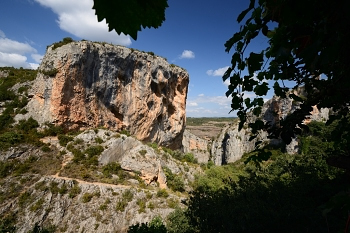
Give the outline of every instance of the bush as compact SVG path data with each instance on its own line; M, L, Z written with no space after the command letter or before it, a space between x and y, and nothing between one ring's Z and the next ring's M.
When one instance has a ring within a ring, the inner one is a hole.
M198 162L197 159L195 159L193 154L191 153L187 153L185 154L184 155L183 160L187 162L193 163L197 163Z
M118 133L123 134L129 137L130 136L131 136L130 132L126 130L122 130Z
M184 233L191 232L192 228L186 215L185 211L179 208L176 208L175 211L174 211L168 215L167 220L167 229L169 233Z
M82 202L85 203L92 201L91 200L94 196L94 194L90 193L84 193L81 199Z
M133 192L129 189L125 191L122 196L123 200L127 201L128 202L132 201L132 200L134 196Z
M69 196L70 198L74 198L75 197L81 193L81 189L76 181L75 182L75 183L73 187L69 190Z
M167 183L168 187L174 191L178 191L183 192L185 186L181 176L175 176L169 168L165 167L163 167L163 169L167 179Z
M34 204L30 207L30 211L35 212L41 209L44 203L44 199L42 198L40 199Z
M43 137L46 136L55 136L63 134L63 130L62 126L57 126L53 124L46 124L46 127L42 133L41 133Z
M4 162L5 161L0 161L0 178L4 178L11 174L12 170L13 172L14 167L14 163L8 161Z
M137 202L136 202L139 207L138 213L139 212L140 213L144 213L145 211L146 205L146 201L143 199L138 199Z
M13 131L8 131L10 132L6 132L0 135L0 150L4 150L16 144L23 142L24 138L25 137L21 134Z
M119 163L115 162L113 163L109 163L103 166L102 168L102 172L104 176L109 178L112 177L112 174L118 174L121 169L121 165Z
M101 137L96 137L95 140L96 143L101 144L104 142L103 139L99 138Z
M157 191L157 197L160 197L167 198L169 195L166 189L161 189Z
M16 231L16 215L13 213L8 213L8 214L4 216L0 216L0 232L3 233L15 233Z
M74 41L73 39L69 37L65 37L65 38L62 39L64 40L55 43L53 44L53 48L51 49L55 50L55 49L60 47L66 44L68 44L72 42L74 42Z
M130 233L166 233L167 231L167 230L161 218L162 217L157 216L153 218L150 223L144 223L133 225L129 227L127 232Z
M171 198L169 199L167 199L167 203L169 208L175 209L179 204L179 201L177 199Z
M55 68L54 68L50 70L41 70L40 72L44 74L45 75L52 77L54 77L58 72L59 71Z
M147 154L147 150L140 150L139 153L140 155L145 156Z
M59 134L61 135L58 135L59 144L62 146L65 146L63 147L67 146L68 143L72 141L73 141L73 137L65 135Z
M0 131L1 131L6 128L7 128L14 122L13 118L10 113L6 112L3 112L2 116L1 114L0 117Z
M116 203L116 210L120 212L123 212L128 204L129 203L123 200L119 201Z
M86 149L84 153L88 155L89 158L92 158L93 156L97 156L101 154L104 150L103 146L99 145L97 146L91 146Z

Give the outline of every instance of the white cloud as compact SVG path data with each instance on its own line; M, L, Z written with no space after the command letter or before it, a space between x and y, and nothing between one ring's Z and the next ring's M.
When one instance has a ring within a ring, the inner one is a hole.
M1 38L5 38L5 34L1 29L0 31L0 36Z
M31 56L34 60L35 62L40 63L41 63L42 59L43 59L43 55L37 54L31 54Z
M107 25L105 20L98 22L95 12L92 8L93 4L93 0L78 0L80 1L72 0L34 0L43 6L50 8L54 12L58 15L57 23L61 29L70 33L80 38L95 41L104 41L110 43L118 44L128 46L132 43L130 37L123 34L119 35L114 30L110 32Z
M203 94L201 94L195 97L190 97L189 95L186 108L186 112L188 116L197 117L218 117L216 116L232 117L233 115L227 113L229 113L231 109L230 104L231 106L231 99L224 96L206 96Z
M37 50L32 47L28 44L26 43L22 43L17 41L11 40L7 38L0 38L0 52L7 53L13 53L23 55L27 53L37 53Z
M29 62L28 64L27 61L27 57L19 54L13 53L4 53L0 51L0 67L9 66L11 67L12 66L17 68L22 67L26 68L30 68Z
M195 58L195 55L193 51L188 50L184 50L179 58L182 59L191 59Z
M29 63L30 67L30 68L35 70L38 69L39 65L38 63Z
M230 66L224 66L226 67L219 68L215 70L211 70L213 69L207 71L207 73L206 71L207 75L212 76L218 76L222 77L229 67Z
M35 69L39 66L41 55L37 54L37 50L31 46L29 44L20 42L6 38L5 34L4 32L0 30L0 66L12 66L17 68L21 67L26 68L30 68ZM26 55L27 54L31 54L32 57L36 63L30 63L26 60L28 59Z
M188 101L187 106L189 106L193 107L194 106L198 106L198 103L192 101Z

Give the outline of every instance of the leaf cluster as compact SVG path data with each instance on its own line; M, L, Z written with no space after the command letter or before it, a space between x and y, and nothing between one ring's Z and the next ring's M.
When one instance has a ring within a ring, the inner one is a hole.
M119 34L123 33L130 35L133 39L137 40L137 32L146 27L151 28L158 28L162 23L165 19L165 9L168 7L167 0L154 0L150 1L134 0L125 1L121 0L110 1L106 0L94 0L94 4L93 9L95 9L98 21L105 19L108 25L110 31L114 29Z
M254 115L259 116L263 102L262 96L266 95L272 82L275 95L283 98L288 97L299 103L301 108L282 121L281 127L270 133L271 137L281 137L287 144L295 134L300 132L295 128L302 127L302 122L312 109L313 106L333 108L337 113L345 116L350 99L350 82L347 76L350 70L347 59L350 50L348 40L350 33L343 31L350 26L350 15L343 9L348 3L344 0L335 4L329 0L320 2L315 0L302 1L298 0L251 0L248 8L239 15L237 21L242 24L240 31L235 33L225 44L226 51L229 52L234 49L230 66L223 77L224 82L227 78L230 82L226 95L232 97L232 111L237 110L237 115L240 119L240 129L247 120L247 112L252 109ZM253 40L264 37L268 40L268 46L260 51L251 52L246 56L247 49ZM308 98L303 98L295 94L288 94L290 88L297 89L300 85L304 87ZM268 126L254 123L250 126L255 130L268 128ZM253 99L243 96L247 92L252 92L256 95ZM284 84L288 80L295 86L289 87ZM243 75L247 71L248 75Z

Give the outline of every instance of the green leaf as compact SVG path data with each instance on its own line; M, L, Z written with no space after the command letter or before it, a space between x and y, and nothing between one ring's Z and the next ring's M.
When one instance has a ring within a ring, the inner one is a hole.
M254 89L255 94L259 96L265 96L267 93L269 89L268 84L269 83L264 82L261 84L256 86Z
M242 90L245 91L253 91L254 86L258 84L258 80L257 82L253 77L246 75L248 76L244 76Z
M274 87L275 94L280 97L285 98L286 98L286 91L285 89L280 87L279 83L277 81L275 82L273 87Z
M263 52L258 54L252 52L247 60L249 74L251 74L251 75L256 71L261 70L261 69L263 62Z
M105 19L108 25L110 31L114 29L119 34L123 33L131 36L135 41L137 38L137 32L141 31L141 27L145 28L148 27L158 28L162 23L165 19L165 10L168 6L167 0L151 0L147 1L141 0L112 0L114 1L106 0L94 0L93 10L95 8L95 13L99 22Z
M246 98L244 101L245 104L247 108L250 108L251 106L250 98Z
M257 107L253 109L253 113L255 116L259 116L261 113L261 107Z
M235 110L240 109L243 101L242 98L243 97L238 96L236 92L236 95L234 92L232 96L232 101L231 108Z
M232 76L231 76L230 80L230 84L235 88L242 83L242 81L239 74L237 73L236 73Z
M237 43L239 41L243 39L242 33L240 32L238 32L234 34L232 38L231 38L227 41L226 42L224 45L226 49L224 50L227 52L229 52L233 45Z
M241 62L241 58L239 53L237 52L233 54L231 61L232 66L233 70L235 68L237 63Z
M237 18L237 22L240 23L246 15L252 8L249 8L241 12Z
M225 81L230 77L230 76L233 69L231 68L233 67L229 67L224 74L222 78L224 82Z

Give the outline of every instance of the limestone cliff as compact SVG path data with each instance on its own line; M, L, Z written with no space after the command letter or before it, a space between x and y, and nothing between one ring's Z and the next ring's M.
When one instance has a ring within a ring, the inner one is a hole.
M267 139L267 132L260 132L258 136L254 140L250 141L251 132L249 128L245 127L238 131L238 121L223 128L222 132L217 139L213 142L211 150L212 158L213 162L217 165L220 165L234 162L240 159L244 153L248 153L254 150L256 141L261 140L265 144L278 144L282 141L275 139L273 140ZM285 118L289 114L296 110L298 107L291 98L280 98L275 96L263 105L261 117L263 120L269 122L271 126L278 124L280 120ZM329 109L318 109L316 106L304 122L307 123L313 120L320 121L325 121L328 119ZM298 153L299 148L297 140L293 139L289 145L286 145L286 152L290 154Z
M41 124L47 122L63 126L69 129L78 129L101 126L116 130L126 129L139 140L156 142L171 148L180 148L185 122L185 110L189 77L188 73L183 69L168 63L165 59L149 53L142 52L119 46L102 43L83 41L67 44L55 49L49 47L39 68L39 72L30 94L32 98L27 107L28 113Z
M210 157L210 154L208 150L209 142L209 141L196 136L187 130L185 130L183 136L182 145L183 143L183 149L184 153L192 153L199 163L207 163Z

